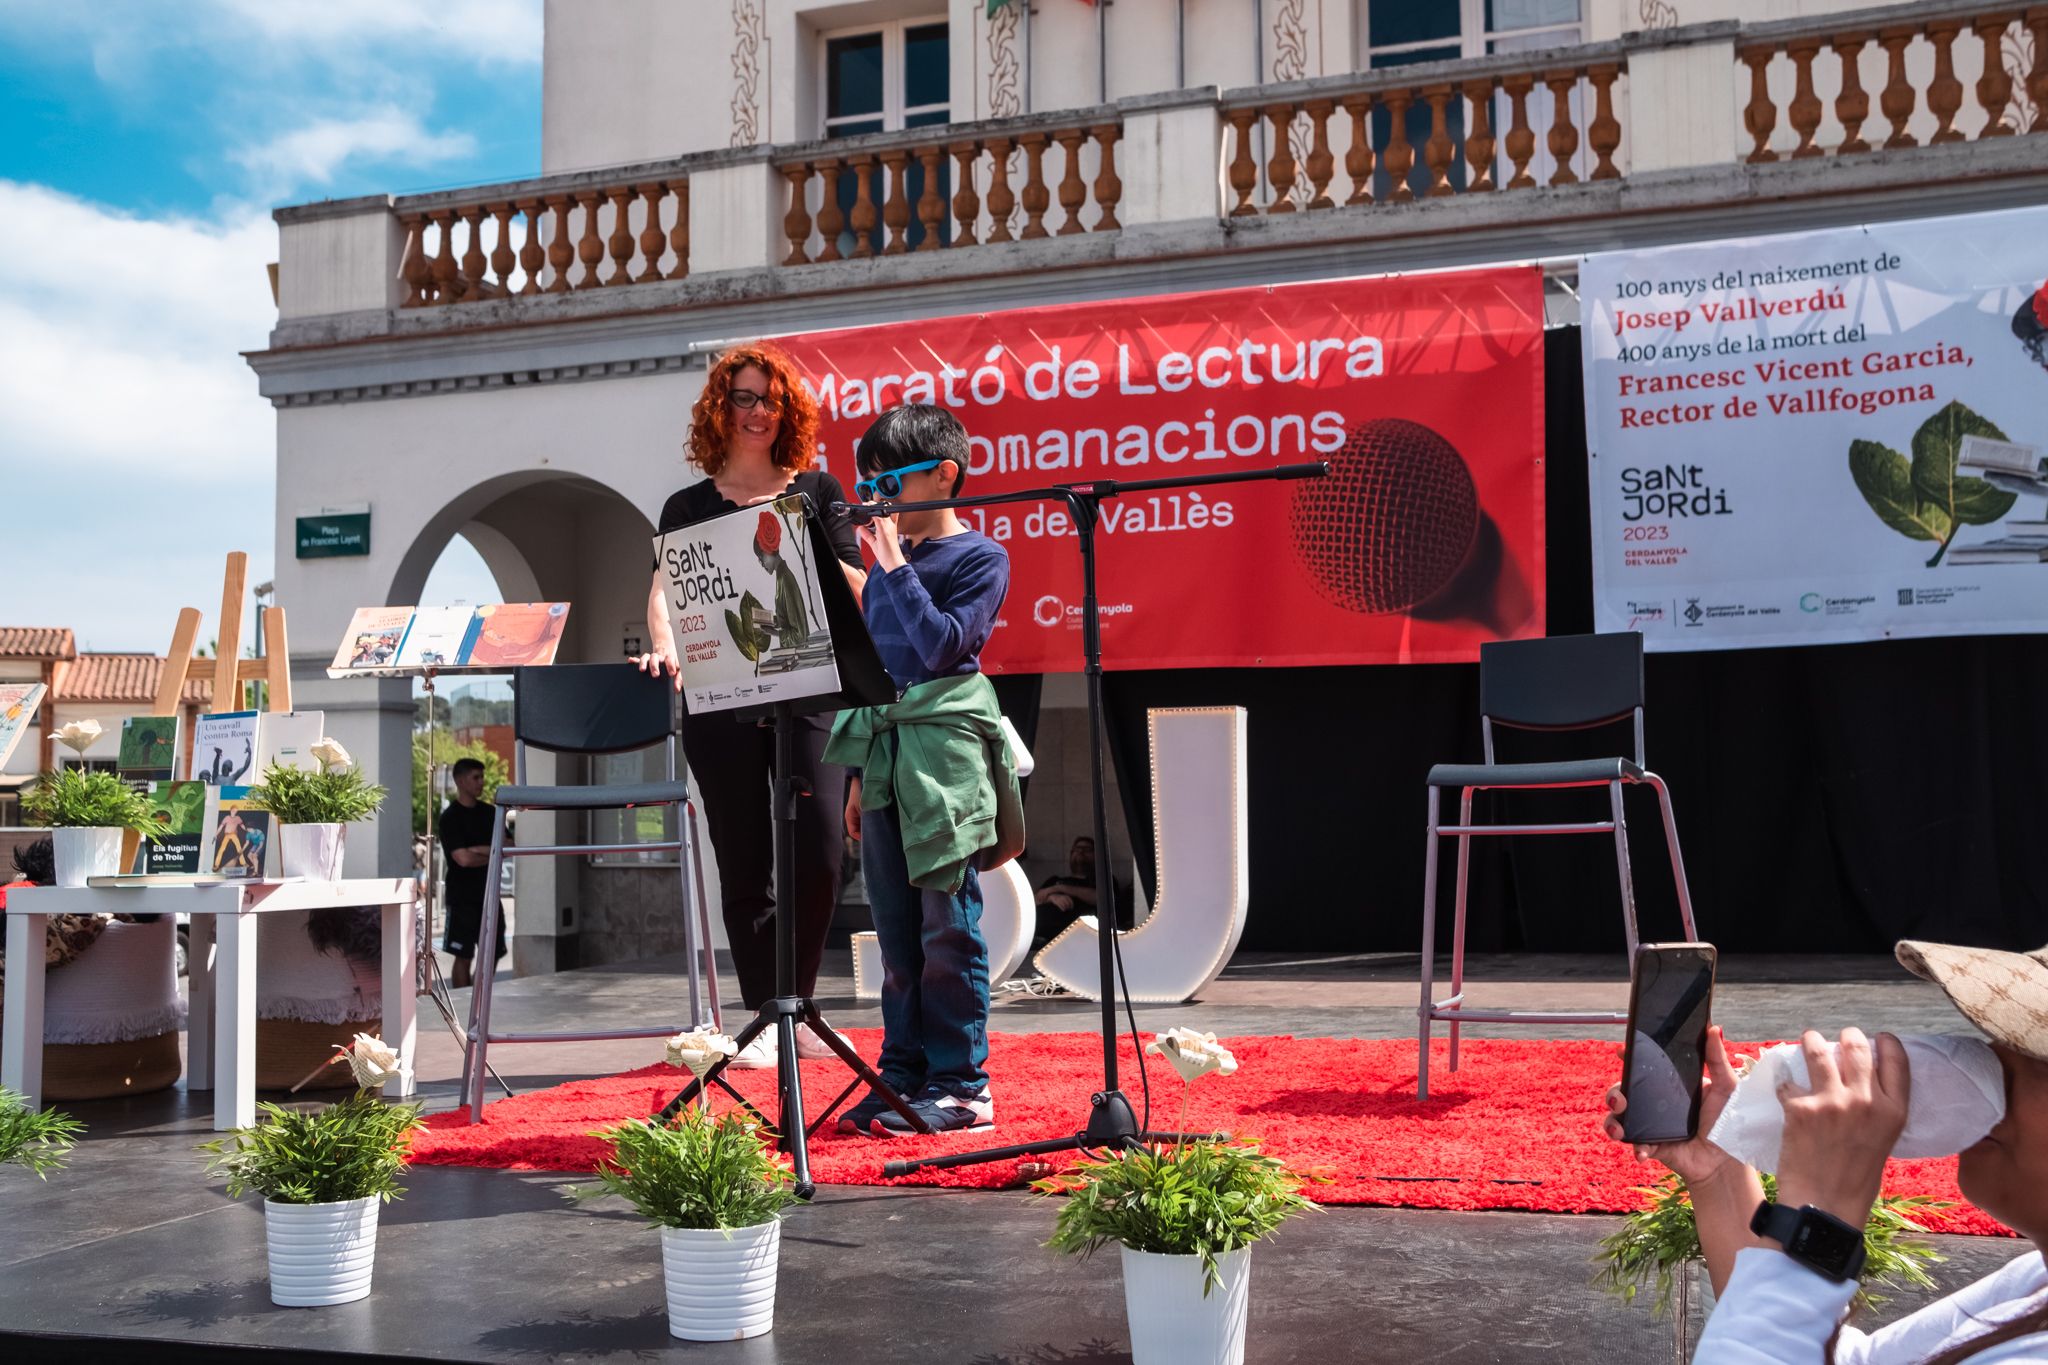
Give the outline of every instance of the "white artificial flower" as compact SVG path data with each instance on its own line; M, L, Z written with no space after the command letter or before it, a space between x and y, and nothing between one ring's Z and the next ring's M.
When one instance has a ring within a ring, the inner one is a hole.
M342 1051L360 1090L378 1089L403 1073L399 1055L377 1037L358 1033L350 1046Z
M310 747L310 753L328 770L342 769L352 766L352 759L344 747L338 741L328 737L324 737Z
M699 1081L720 1059L732 1056L738 1048L732 1039L720 1033L698 1030L682 1032L669 1039L666 1045L666 1059L670 1065L689 1070Z
M1174 1028L1161 1033L1144 1049L1147 1053L1164 1057L1184 1081L1190 1084L1202 1076L1212 1073L1228 1075L1237 1070L1238 1064L1232 1053L1218 1043L1215 1035L1184 1028Z
M104 732L98 722L91 720L81 720L66 724L53 732L52 738L82 755Z

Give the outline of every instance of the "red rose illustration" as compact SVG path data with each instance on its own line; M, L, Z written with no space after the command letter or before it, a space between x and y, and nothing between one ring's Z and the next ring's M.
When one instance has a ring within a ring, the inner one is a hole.
M764 511L760 514L755 541L757 553L774 554L779 551L782 535L782 529L779 520L772 511Z
M2032 309L2037 320L2044 328L2048 328L2048 283L2044 283L2040 290L2034 295L2032 302Z

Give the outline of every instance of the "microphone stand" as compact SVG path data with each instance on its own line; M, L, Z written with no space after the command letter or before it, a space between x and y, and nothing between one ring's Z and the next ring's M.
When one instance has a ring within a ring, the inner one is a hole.
M1097 586L1096 532L1102 501L1125 495L1221 484L1322 477L1330 467L1323 461L1212 475L1132 481L1100 480L964 498L902 503L836 503L831 506L860 524L902 512L970 508L1021 502L1063 501L1076 526L1083 566L1083 636L1091 757L1092 831L1100 855L1095 864L1104 1080L1102 1089L1091 1096L1089 1115L1081 1128L1068 1136L982 1150L884 1163L883 1175L893 1178L927 1168L948 1168L1072 1150L1127 1150L1144 1142L1168 1140L1178 1135L1145 1131L1119 1087L1116 1022L1118 950L1113 880L1106 827L1101 689L1102 657Z

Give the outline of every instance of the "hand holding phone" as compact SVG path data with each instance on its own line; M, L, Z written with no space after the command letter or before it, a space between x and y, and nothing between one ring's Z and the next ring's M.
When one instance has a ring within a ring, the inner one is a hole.
M1706 1042L1717 953L1710 943L1642 944L1634 962L1621 1088L1626 1104L1621 1116L1622 1139L1635 1145L1686 1141L1698 1135Z

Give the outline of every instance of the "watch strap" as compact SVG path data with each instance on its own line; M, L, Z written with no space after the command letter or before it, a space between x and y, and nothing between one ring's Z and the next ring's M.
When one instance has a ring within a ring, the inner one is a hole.
M1752 1233L1778 1242L1789 1258L1840 1284L1858 1279L1867 1258L1862 1232L1823 1210L1810 1206L1793 1208L1764 1200L1752 1216L1750 1226ZM1845 1258L1817 1255L1813 1245L1818 1239L1802 1235L1803 1231L1816 1226L1829 1234L1825 1241L1851 1249Z

